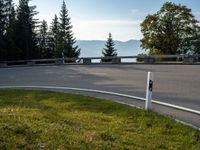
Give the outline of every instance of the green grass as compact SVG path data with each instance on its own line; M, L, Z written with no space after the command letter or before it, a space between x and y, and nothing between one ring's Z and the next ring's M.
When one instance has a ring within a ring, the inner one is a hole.
M0 149L56 149L65 150L69 149L76 150L84 150L88 149L95 150L113 149L119 150L128 149L132 150L136 149L147 150L159 149L174 150L200 150L200 131L198 131L167 118L152 112L148 113L144 111L127 106L115 103L111 101L76 95L60 93L41 91L13 90L0 90Z

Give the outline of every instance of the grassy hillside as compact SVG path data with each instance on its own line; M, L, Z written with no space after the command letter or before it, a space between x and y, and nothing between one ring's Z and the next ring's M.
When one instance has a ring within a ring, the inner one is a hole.
M162 149L172 150L176 149L185 150L200 150L200 132L152 112L148 113L144 111L119 104L113 102L108 100L104 100L76 95L41 91L7 90L0 90L0 149L62 149L71 149L76 150L92 149L90 150L115 149L117 150L122 149L139 149L143 150Z

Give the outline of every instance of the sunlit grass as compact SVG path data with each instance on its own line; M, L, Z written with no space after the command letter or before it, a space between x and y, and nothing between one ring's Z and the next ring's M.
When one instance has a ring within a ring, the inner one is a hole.
M200 150L200 131L198 131L152 112L148 113L142 110L136 109L107 100L102 100L90 97L69 94L41 91L11 90L0 90L0 149L78 149L89 149L93 150L98 149L132 149L130 150L137 149L161 149Z

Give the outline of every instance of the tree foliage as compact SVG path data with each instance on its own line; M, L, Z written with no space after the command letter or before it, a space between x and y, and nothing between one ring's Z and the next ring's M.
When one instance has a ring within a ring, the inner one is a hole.
M73 36L73 34L72 30L73 26L71 24L70 19L66 5L64 1L63 0L63 4L60 13L60 24L59 28L60 30L59 35L60 33L59 42L59 48L58 50L60 58L61 57L63 52L64 54L64 56L70 58L78 58L80 54L80 48L76 45L75 47L76 40Z
M113 40L112 35L113 34L109 33L109 36L105 45L105 47L102 52L102 53L104 57L108 57L117 56L117 52L115 51L117 51L114 46L115 46L115 44Z
M143 39L141 40L142 44L142 48L150 50L150 54L185 54L189 52L193 51L197 52L197 46L199 42L198 43L197 36L199 39L199 30L200 28L197 21L191 12L191 9L188 9L186 6L182 5L177 5L173 3L169 2L166 2L158 12L152 15L148 15L145 19L141 25L141 30L143 34Z
M42 60L43 59L53 58L54 52L52 48L51 47L50 43L51 43L50 39L50 35L48 31L48 25L46 21L44 19L41 23L41 24L39 28L39 35L38 39L39 55Z
M40 26L38 20L34 18L38 13L36 10L36 6L29 6L30 0L19 0L19 4L16 8L12 0L0 0L0 61L21 60L37 59L50 58L57 58L62 57L62 53L64 53L65 57L79 57L80 53L79 46L75 45L76 41L73 34L70 19L66 5L64 1L60 12L60 19L56 15L52 22L49 30L48 25L46 21L42 21Z
M80 55L80 51L81 49L76 45L76 40L74 37L72 30L73 26L72 26L70 21L71 19L68 12L65 1L63 1L63 2L60 13L60 17L58 18L56 14L51 24L50 33L50 42L51 47L55 53L55 57L60 58L61 58L64 53L64 55L65 57L70 58L78 58Z
M7 55L6 46L6 30L9 25L8 22L9 24L8 18L9 20L10 12L10 8L9 8L12 2L11 0L0 0L0 60L6 60Z
M55 15L54 19L52 21L50 29L49 38L49 42L51 50L54 54L54 57L58 58L59 56L59 35L60 37L59 32L59 23L57 15Z
M7 20L7 24L5 37L5 41L7 53L7 60L13 60L15 59L17 54L15 50L16 46L15 41L15 32L16 16L16 12L14 7L14 3L13 5L12 0L9 0L8 7L8 12L7 16L8 16Z
M37 13L35 10L36 8L36 6L29 6L29 0L20 0L19 3L19 5L17 11L16 32L15 30L16 41L16 45L17 49L21 55L20 58L23 59L29 60L30 59L37 58L38 56L37 47L37 43L36 30L35 32L37 21L34 17Z

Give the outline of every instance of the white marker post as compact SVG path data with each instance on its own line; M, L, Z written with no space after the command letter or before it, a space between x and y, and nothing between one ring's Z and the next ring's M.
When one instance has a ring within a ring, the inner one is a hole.
M151 103L152 97L153 87L154 77L154 73L150 72L148 72L147 81L147 86L146 97L146 101L145 108L147 111L151 110Z

